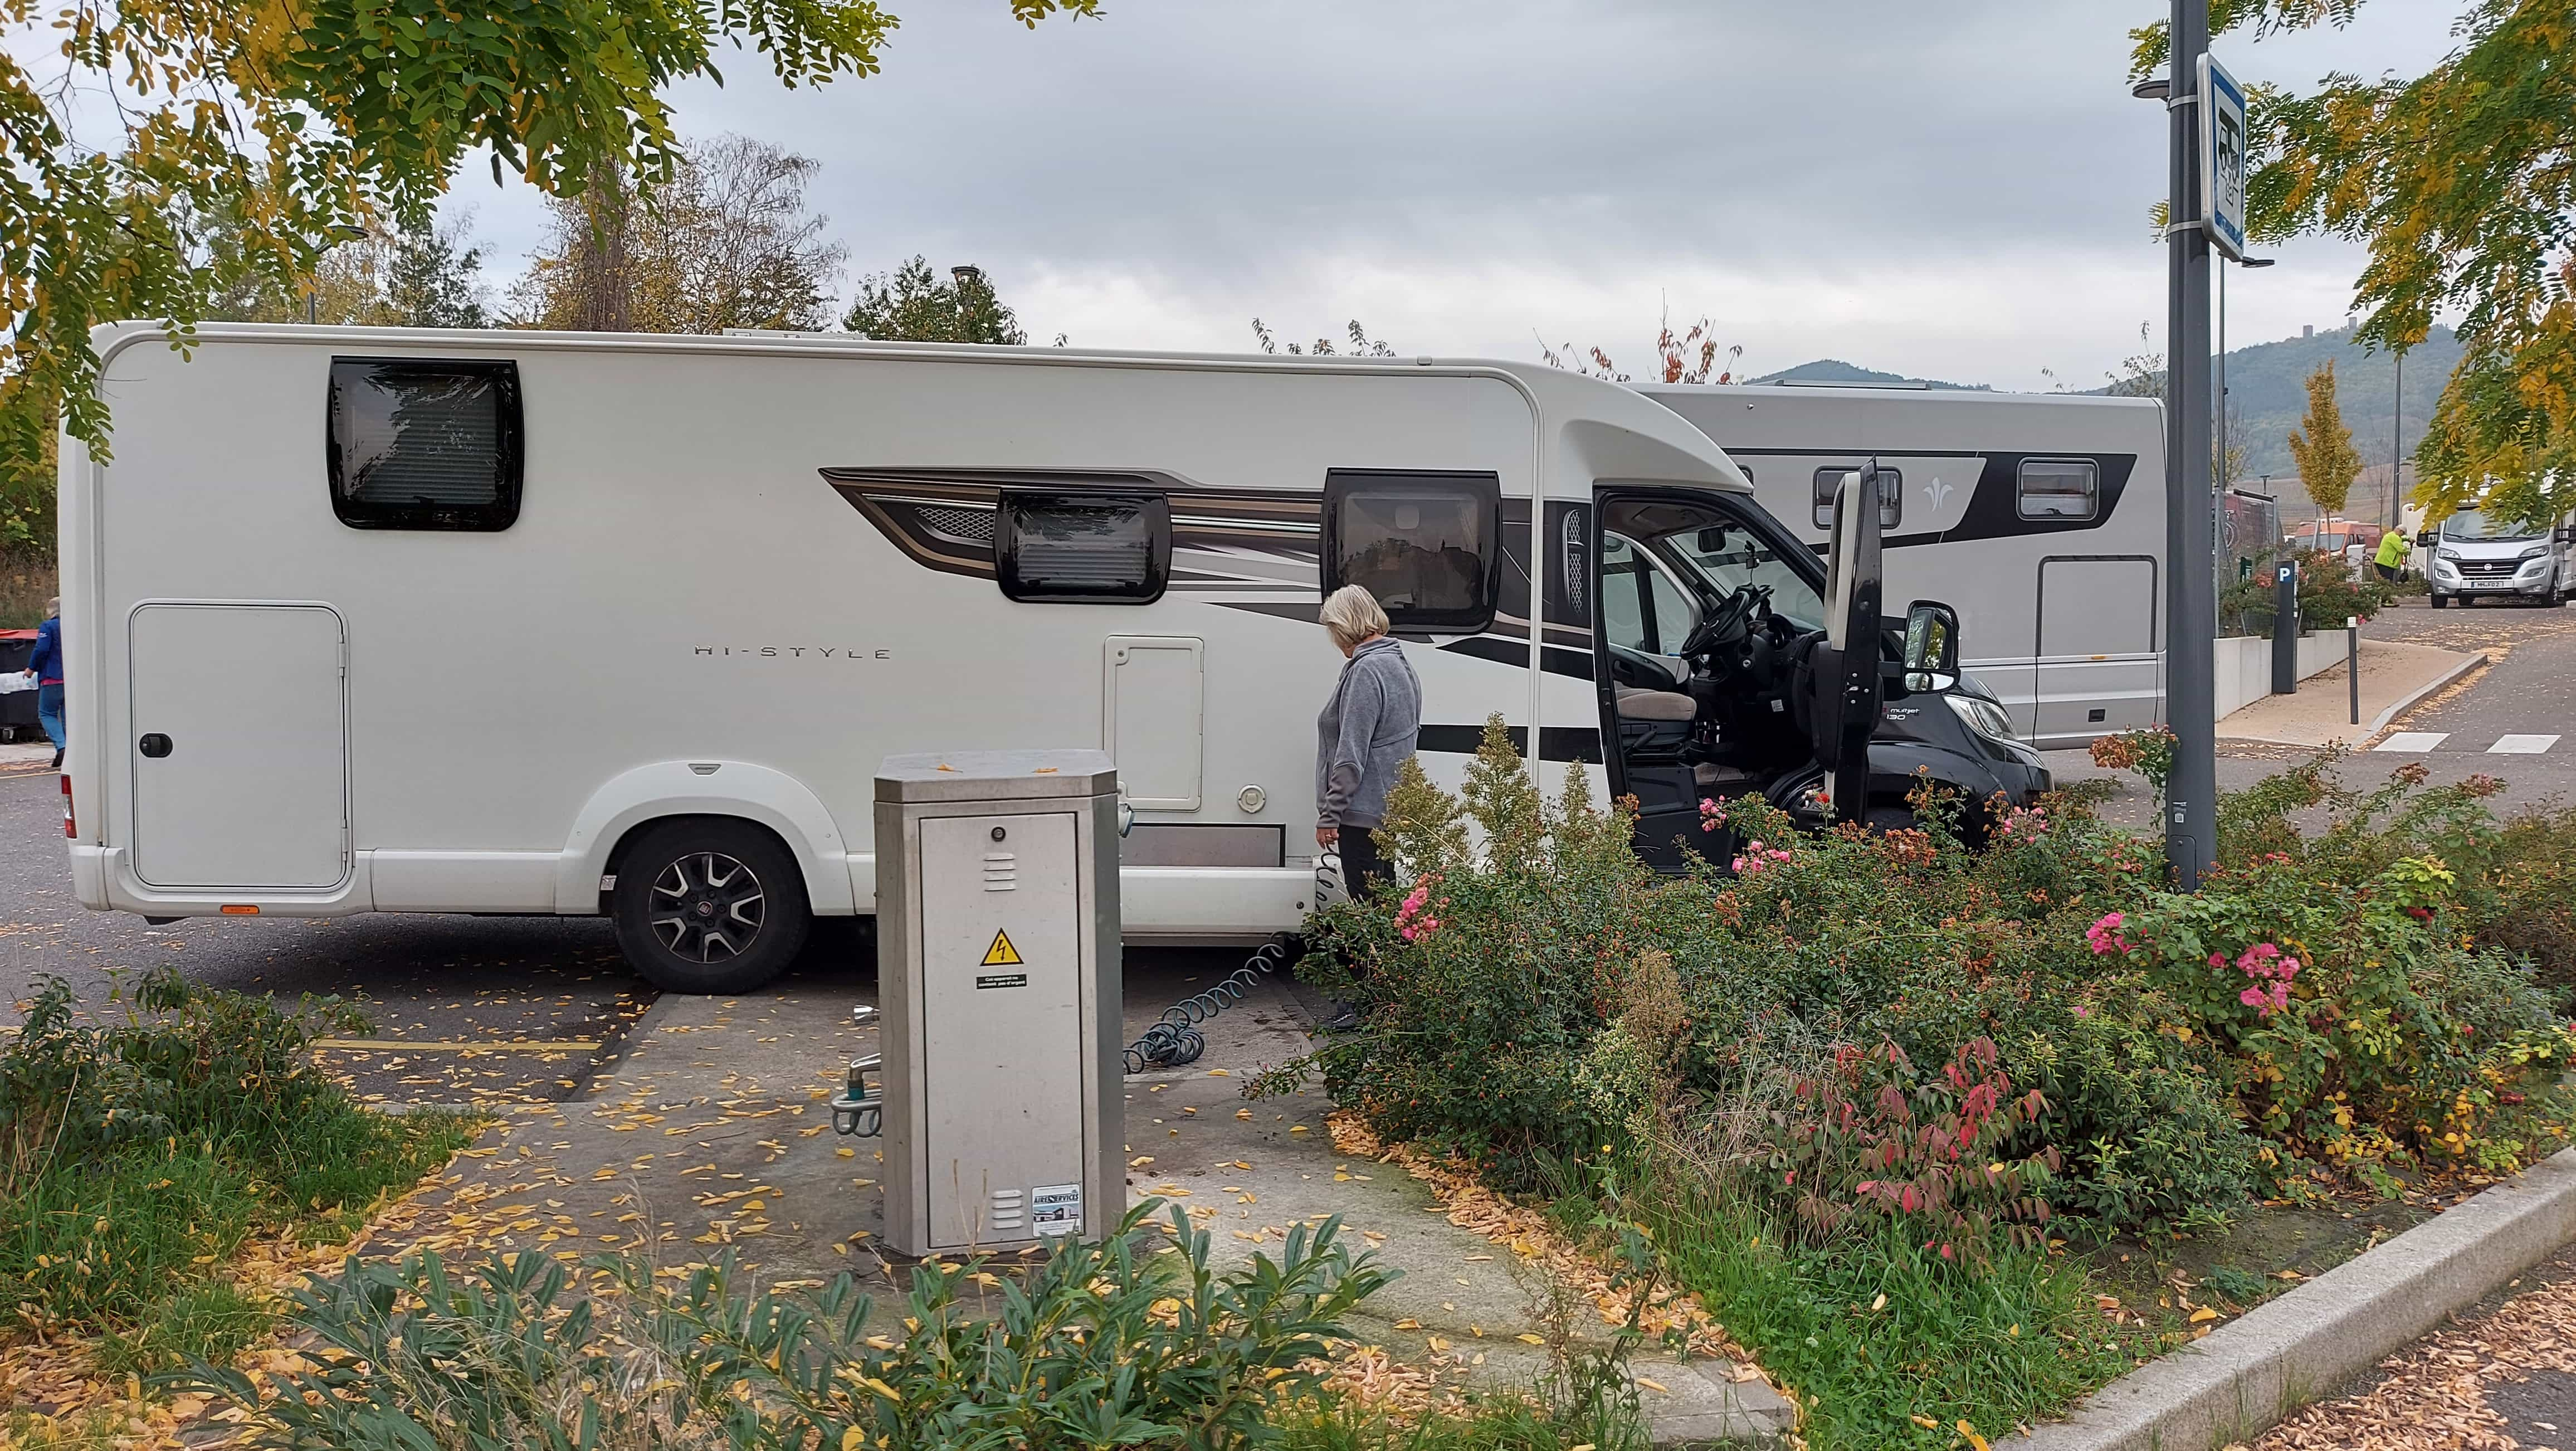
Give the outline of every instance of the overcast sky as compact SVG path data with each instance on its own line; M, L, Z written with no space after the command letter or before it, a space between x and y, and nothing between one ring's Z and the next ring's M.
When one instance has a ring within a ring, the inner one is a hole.
M2126 30L2163 6L2096 0L1105 0L1105 19L1019 28L1000 0L891 0L904 21L878 77L789 93L750 54L727 57L728 87L690 86L676 97L687 133L745 132L821 160L816 199L863 272L924 252L936 265L981 264L1039 342L1064 332L1080 345L1244 350L1255 314L1283 335L1312 337L1355 317L1403 351L1533 357L1539 339L1603 344L1623 366L1643 366L1662 306L1679 322L1707 315L1755 374L1826 355L1885 369L2014 388L2095 385L2165 313L2163 252L2148 241L2148 209L2166 184L2164 112L2125 91ZM2351 29L2219 44L2240 79L2308 85L2327 70L2418 73L2445 53L2458 0L2371 0ZM2341 322L2360 255L2333 242L2302 242L2230 290L2230 341L2266 340ZM505 281L540 230L534 197L470 168L458 185Z

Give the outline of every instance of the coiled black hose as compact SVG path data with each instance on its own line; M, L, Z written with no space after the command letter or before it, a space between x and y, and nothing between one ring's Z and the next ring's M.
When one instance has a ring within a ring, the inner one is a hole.
M1123 1051L1125 1072L1136 1075L1157 1068L1180 1067L1196 1061L1204 1053L1205 1039L1198 1026L1245 999L1260 979L1290 965L1301 948L1300 934L1285 932L1273 936L1251 955L1243 965L1214 986L1167 1007L1147 1031ZM1320 906L1327 893L1340 891L1338 854L1328 854L1318 859L1315 871L1316 903Z

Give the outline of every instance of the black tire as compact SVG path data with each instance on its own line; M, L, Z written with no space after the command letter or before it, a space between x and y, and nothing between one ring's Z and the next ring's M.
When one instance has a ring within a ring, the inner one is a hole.
M619 862L611 911L622 956L639 976L663 990L694 995L750 992L770 982L795 959L810 929L809 903L799 868L791 854L763 827L724 818L686 818L651 826L630 845Z
M1910 807L1900 804L1873 804L1865 811L1864 824L1871 833L1882 834L1894 831L1915 829L1919 823L1914 811Z
M2436 610L2444 608L2449 602L2448 597L2438 593L2430 593L2428 597L2429 607Z

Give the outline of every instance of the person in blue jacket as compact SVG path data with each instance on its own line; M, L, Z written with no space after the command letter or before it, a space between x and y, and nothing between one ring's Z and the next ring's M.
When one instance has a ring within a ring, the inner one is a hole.
M60 634L59 597L47 601L46 616L40 626L27 673L38 681L38 712L40 723L54 747L53 768L60 769L67 738L64 721L63 653Z

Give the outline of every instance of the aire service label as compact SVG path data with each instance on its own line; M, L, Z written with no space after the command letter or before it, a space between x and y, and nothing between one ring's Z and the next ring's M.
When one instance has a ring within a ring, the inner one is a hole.
M1082 1187L1078 1184L1033 1187L1031 1194L1031 1226L1035 1236L1048 1237L1082 1233Z
M998 930L981 962L981 966L1018 966L1025 964L1005 932Z

